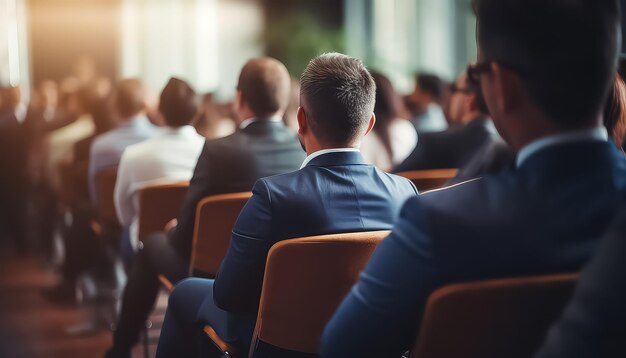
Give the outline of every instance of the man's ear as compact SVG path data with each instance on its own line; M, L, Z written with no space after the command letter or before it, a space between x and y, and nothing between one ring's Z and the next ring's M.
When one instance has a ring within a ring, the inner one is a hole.
M506 113L510 112L519 106L520 97L521 93L520 92L522 84L516 74L509 70L494 62L491 64L494 88L496 96L496 105L498 106L498 110L502 113Z
M305 110L301 107L299 107L297 113L297 119L299 127L298 132L301 136L303 136L308 132L309 128L307 120L307 116Z
M371 117L369 122L368 127L364 135L364 136L368 134L372 131L374 127L376 122L376 118L374 113L372 113L372 117Z

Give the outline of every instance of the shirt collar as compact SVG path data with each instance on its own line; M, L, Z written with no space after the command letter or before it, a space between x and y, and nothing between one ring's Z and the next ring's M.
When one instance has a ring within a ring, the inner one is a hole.
M359 149L353 148L334 148L332 149L325 149L317 151L313 153L306 157L300 168L301 169L305 167L314 159L322 155L331 153L350 152L360 152Z
M162 133L171 135L175 135L190 136L199 135L194 127L190 125L184 125L186 126L176 127L163 127L162 129Z
M147 116L143 115L137 115L124 120L119 123L119 127L126 128L137 128L151 125L151 123Z
M519 151L516 162L516 166L519 167L529 158L533 155L548 147L560 144L587 141L595 141L604 142L608 141L608 130L603 126L595 128L569 132L545 137L534 141L524 147Z
M239 129L243 130L244 129L254 122L259 121L278 122L282 121L282 118L278 117L272 117L265 119L260 119L256 118L252 117L254 118L249 118L244 120L239 126Z

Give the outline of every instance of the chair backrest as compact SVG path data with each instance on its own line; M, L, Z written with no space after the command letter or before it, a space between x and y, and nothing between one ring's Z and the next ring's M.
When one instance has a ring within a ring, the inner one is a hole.
M355 283L377 245L388 235L389 231L351 233L319 236L281 241L273 246L269 251L252 347L259 341L284 349L311 354L319 354L321 336L324 328L343 299Z
M406 178L412 181L420 192L423 191L427 191L442 188L450 180L457 176L458 169L437 169L433 170L420 170L395 173L398 175Z
M78 206L84 201L88 200L87 177L88 169L88 162L79 162L77 163L63 163L59 165L60 181L60 188L59 195L60 203L67 208L73 208Z
M98 219L101 225L106 226L119 226L114 201L114 192L117 175L118 166L113 166L101 170L96 173L95 181L97 202L96 209L98 215Z
M554 275L522 278L501 279L450 285L436 290L429 298L422 321L416 344L411 353L411 358L454 357L512 357L531 357L540 347L551 324L557 320L573 292L577 278L577 274Z
M185 198L189 185L188 181L157 184L142 188L139 192L139 220L138 237L139 241L143 241L152 233L162 231L167 223L176 218Z
M202 275L215 276L224 257L229 246L232 230L239 214L241 210L252 195L251 191L240 193L224 194L212 196L205 198L198 203L194 228L190 275Z

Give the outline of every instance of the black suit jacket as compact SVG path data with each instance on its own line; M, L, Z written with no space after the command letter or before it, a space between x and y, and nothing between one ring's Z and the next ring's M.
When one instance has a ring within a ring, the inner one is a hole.
M472 121L465 125L460 127L456 127L440 132L425 133L420 135L418 143L413 152L400 164L393 170L397 172L433 169L462 168L472 158L475 153L487 143L497 138L487 127L488 120L479 118Z
M305 157L305 153L302 149L296 135L281 122L273 121L255 121L232 135L215 140L207 141L198 160L187 195L178 217L178 226L168 234L172 244L185 258L190 256L197 203L207 196L226 193L251 191L256 180L265 177L290 172L299 169Z

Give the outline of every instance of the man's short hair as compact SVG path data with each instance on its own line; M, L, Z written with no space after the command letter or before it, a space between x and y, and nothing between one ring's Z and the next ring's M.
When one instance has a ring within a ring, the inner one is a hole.
M137 115L145 109L146 101L146 95L144 86L141 80L137 79L126 79L120 81L117 85L115 91L115 104L118 114L124 119Z
M197 113L198 105L196 94L192 87L184 81L176 78L171 78L163 90L160 97L159 110L163 116L167 125L173 127L179 127L189 125L193 120Z
M564 127L574 127L583 125L600 112L607 96L616 67L620 38L620 16L618 0L472 0L477 19L477 40L485 60L495 62L517 73L536 105L557 124Z
M374 80L361 60L337 53L329 53L320 56L310 61L301 78L301 105L307 114L312 131L319 140L332 145L346 145L363 133L373 114L375 102L376 87Z
M433 99L437 103L441 103L443 94L443 83L441 79L437 76L432 74L418 74L416 77L416 83L420 90L421 91L429 94Z
M249 60L241 71L238 83L238 88L244 101L245 101L256 117L265 117L280 112L284 112L289 102L290 84L290 77L287 69L281 62L275 59L266 57Z

